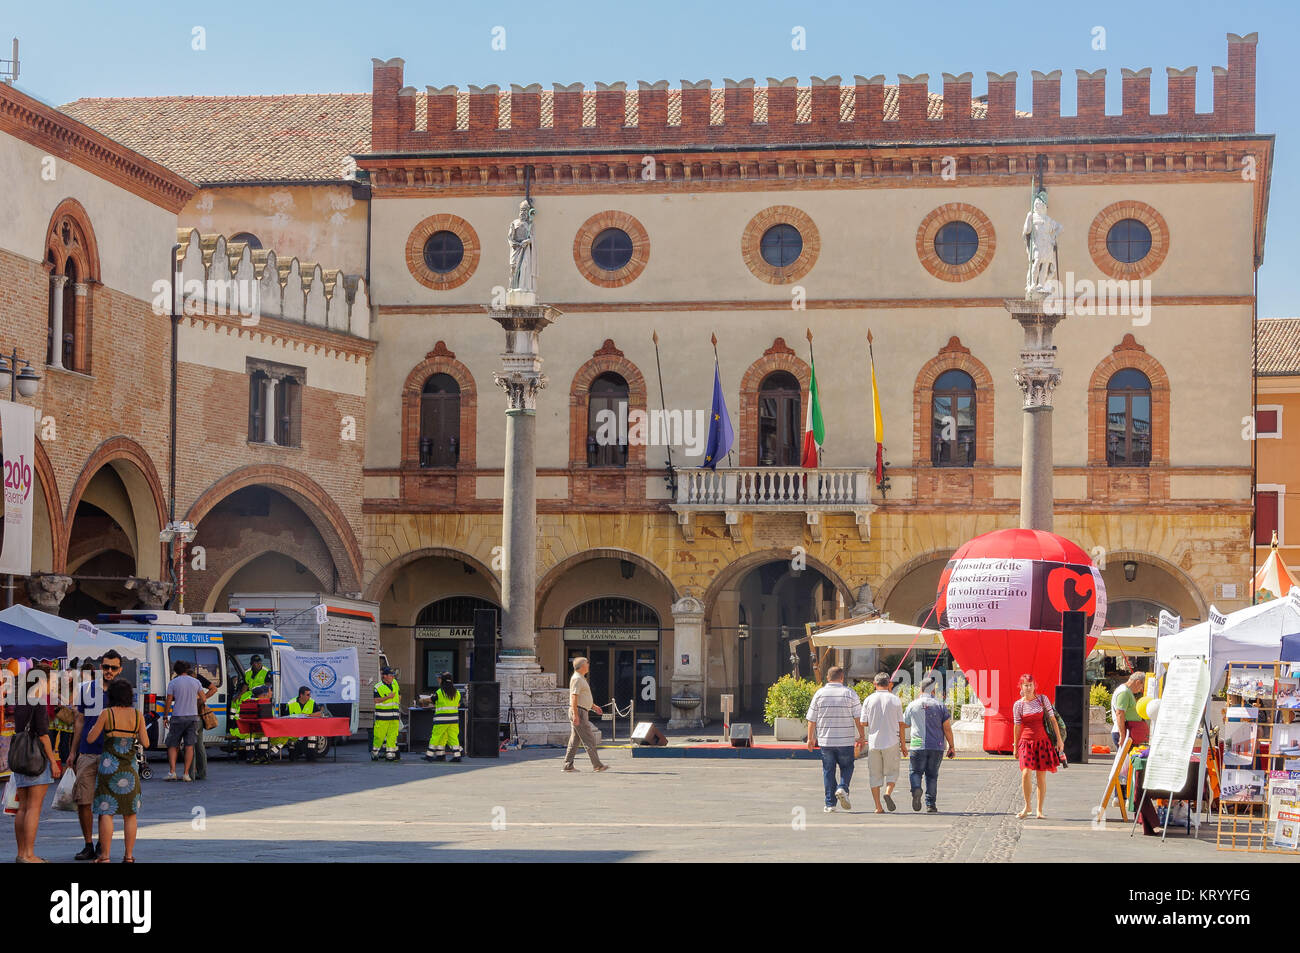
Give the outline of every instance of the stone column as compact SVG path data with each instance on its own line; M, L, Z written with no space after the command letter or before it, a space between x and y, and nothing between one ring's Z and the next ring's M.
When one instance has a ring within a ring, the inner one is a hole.
M71 359L73 364L72 369L83 372L87 369L84 354L86 343L85 329L89 284L80 282L73 285L75 298L74 303L74 327L73 331L74 339Z
M62 600L75 583L71 576L59 574L43 573L30 576L27 581L28 595L35 609L57 616Z
M489 314L506 330L507 346L502 356L503 370L494 375L494 381L506 394L506 445L503 501L502 664L515 662L535 667L536 633L535 623L537 523L535 481L535 431L537 394L547 385L539 352L539 333L560 314L549 306L509 306L489 309Z
M51 359L49 363L51 367L62 369L64 290L68 280L67 276L57 275L51 277L52 285L51 305L52 313L52 324Z
M277 418L275 397L278 380L273 377L267 377L264 400L264 413L263 417L265 442L273 446L277 444L275 434Z
M1056 349L1052 342L1052 331L1064 316L1062 312L1051 310L1044 300L1009 299L1005 303L1006 308L1024 329L1024 341L1020 355L1021 361L1014 374L1023 396L1023 422L1020 527L1051 532L1053 528L1054 478L1052 435L1053 393L1061 378L1061 370L1055 366Z
M704 657L703 628L705 605L692 595L685 595L674 603L671 608L674 624L674 652L671 691L672 715L668 724L669 729L693 729L703 727L703 669Z

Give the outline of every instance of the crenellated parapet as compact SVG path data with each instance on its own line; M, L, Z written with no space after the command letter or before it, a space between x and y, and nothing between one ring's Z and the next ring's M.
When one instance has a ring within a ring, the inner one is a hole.
M1060 115L1062 71L1032 72L1032 113L1016 111L1017 73L987 73L987 97L972 100L972 73L943 74L943 95L929 93L929 74L899 75L897 84L886 84L884 76L814 78L804 87L794 78L770 78L762 88L751 79L725 81L724 89L714 89L710 81L685 81L675 90L666 81L640 82L635 90L623 83L599 84L591 91L580 84L520 87L427 87L423 92L404 84L404 60L373 60L372 152L377 154L469 150L535 151L592 148L670 148L696 145L744 147L846 142L912 142L1250 133L1254 131L1256 35L1227 34L1227 67L1214 67L1213 110L1195 111L1196 68L1167 69L1168 109L1163 115L1150 112L1151 69L1123 70L1120 115L1105 114L1105 71L1076 70L1077 115Z
M280 319L369 339L371 312L365 278L294 258L279 258L273 249L256 249L244 242L230 241L223 235L201 233L195 228L178 229L177 267L180 273L181 306L185 314L224 314L243 317L246 324L253 315Z

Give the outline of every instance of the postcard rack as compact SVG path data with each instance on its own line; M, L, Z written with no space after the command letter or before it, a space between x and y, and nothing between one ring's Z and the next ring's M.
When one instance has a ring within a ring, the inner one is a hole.
M1300 784L1300 772L1293 770L1300 761L1300 708L1278 706L1279 690L1294 697L1296 680L1288 675L1290 663L1229 663L1226 678L1227 705L1220 738L1224 758L1220 792L1216 846L1220 850L1260 852L1297 855L1297 848L1276 844L1281 829L1294 836L1295 822L1279 820L1279 811L1296 805L1295 800L1283 800L1277 793L1279 784Z

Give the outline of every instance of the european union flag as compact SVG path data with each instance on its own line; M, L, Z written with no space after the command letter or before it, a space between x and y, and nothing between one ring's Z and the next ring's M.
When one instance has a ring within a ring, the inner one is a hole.
M721 386L718 366L715 359L715 378L708 439L703 467L716 470L717 462L729 453L734 443L734 433Z

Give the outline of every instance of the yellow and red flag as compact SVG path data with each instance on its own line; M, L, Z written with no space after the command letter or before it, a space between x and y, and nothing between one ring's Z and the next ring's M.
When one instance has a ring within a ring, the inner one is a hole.
M884 432L878 392L876 374L874 366L874 355L872 346L873 338L869 329L868 331L869 355L871 371L871 385L872 395L875 448L876 474L876 481L879 485L884 478L883 443Z

